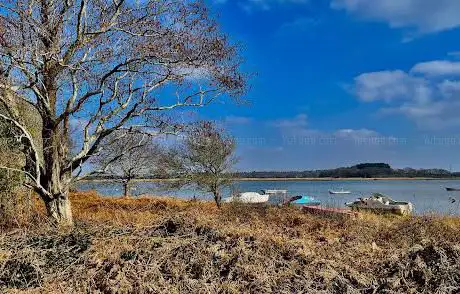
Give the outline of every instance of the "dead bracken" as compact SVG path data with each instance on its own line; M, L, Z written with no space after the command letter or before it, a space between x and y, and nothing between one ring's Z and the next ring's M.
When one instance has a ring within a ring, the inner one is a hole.
M6 292L18 289L39 293L256 293L456 293L460 290L460 222L459 218L423 217L399 217L364 215L357 219L330 219L304 213L294 208L260 207L226 205L219 211L212 203L158 198L124 199L101 199L94 193L77 193L72 195L77 226L73 230L56 233L30 225L4 231L0 237L0 292Z

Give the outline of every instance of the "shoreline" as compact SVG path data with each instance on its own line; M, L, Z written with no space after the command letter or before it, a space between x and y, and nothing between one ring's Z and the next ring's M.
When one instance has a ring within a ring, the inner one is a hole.
M420 181L441 180L460 180L460 178L432 178L422 177L416 178L402 177L400 178L390 177L388 178L240 178L235 181L403 181L416 180Z
M405 177L398 178L394 177L390 177L388 178L234 178L233 180L237 182L254 182L261 181L259 182L270 181L309 181L313 182L342 181L430 181L441 180L445 181L456 180L460 180L460 178L439 178L419 177L415 178ZM88 183L95 182L93 183L104 182L114 182L121 181L118 179L83 179L76 182L83 183ZM133 182L168 182L178 180L176 179L134 179Z

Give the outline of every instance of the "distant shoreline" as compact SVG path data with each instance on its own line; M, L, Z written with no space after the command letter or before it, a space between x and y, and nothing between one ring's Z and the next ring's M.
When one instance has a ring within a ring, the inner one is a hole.
M389 177L387 178L235 178L234 181L249 182L262 181L313 181L311 182L320 181L318 182L327 181L406 181L410 180L419 181L450 180L460 180L458 177L454 178L439 178L419 177L415 178L405 177L396 178L398 177ZM120 180L118 179L87 179L85 180L80 180L79 183L95 182L93 183L102 182L115 182ZM136 179L132 182L163 182L174 181L177 179Z
M239 178L234 180L239 181L383 181L387 180L394 181L420 180L460 180L460 178L430 178L426 177L410 178L409 177L401 178L390 177L388 178Z

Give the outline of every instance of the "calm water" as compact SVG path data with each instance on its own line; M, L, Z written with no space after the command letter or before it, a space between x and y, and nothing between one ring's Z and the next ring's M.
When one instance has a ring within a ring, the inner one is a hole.
M422 214L431 213L450 214L460 215L460 192L447 192L443 187L460 187L460 180L419 180L393 181L379 180L377 181L245 181L236 183L236 189L239 191L253 191L258 192L263 189L287 189L290 195L307 195L312 196L321 201L324 206L335 207L343 207L345 202L354 201L357 197L368 196L373 193L378 192L389 196L396 200L403 200L412 202L415 207L416 213ZM147 194L152 195L173 196L188 199L195 196L202 199L212 199L211 195L207 195L190 189L177 191L165 191L159 188L157 183L144 182L134 184L132 195L138 195ZM81 190L97 190L101 195L114 196L121 195L122 191L121 185L117 183L81 183L78 188ZM343 188L352 192L350 195L329 195L328 190L333 189L338 190ZM226 190L224 194L229 195L231 190Z

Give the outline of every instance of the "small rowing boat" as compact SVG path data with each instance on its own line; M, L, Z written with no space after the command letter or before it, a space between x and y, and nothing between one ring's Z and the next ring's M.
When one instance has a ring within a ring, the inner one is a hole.
M446 191L460 191L460 188L445 187Z
M222 201L226 203L235 202L253 204L259 204L268 202L270 195L266 194L260 194L256 192L245 192L237 195L226 198L222 200Z
M328 190L329 194L351 194L351 191L347 191L342 188L340 191L329 190L329 192Z

